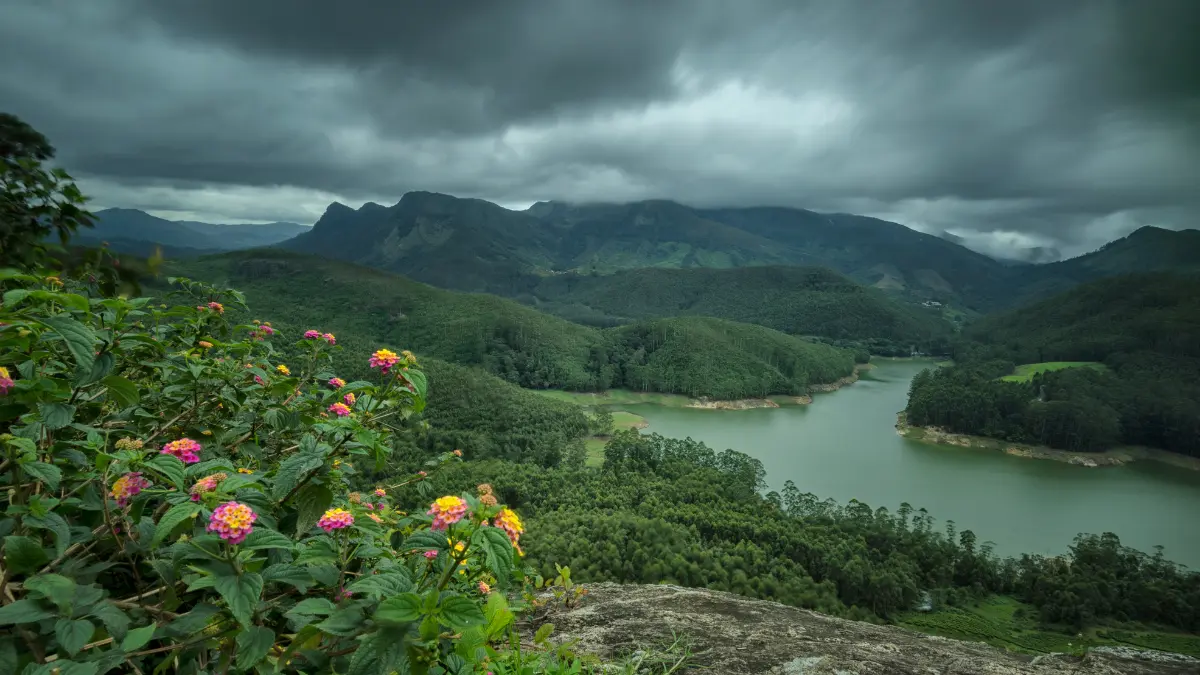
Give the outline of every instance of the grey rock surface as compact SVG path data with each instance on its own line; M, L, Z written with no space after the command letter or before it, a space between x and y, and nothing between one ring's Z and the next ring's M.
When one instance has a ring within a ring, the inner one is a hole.
M555 624L554 641L578 640L574 650L609 657L620 656L671 637L672 631L691 637L704 672L752 675L1200 675L1200 660L1168 653L1119 648L1096 648L1081 658L1063 654L1033 656L1005 651L983 643L966 642L918 633L901 628L840 619L776 603L751 599L729 593L664 585L589 584L589 594L579 608L557 610L547 619Z

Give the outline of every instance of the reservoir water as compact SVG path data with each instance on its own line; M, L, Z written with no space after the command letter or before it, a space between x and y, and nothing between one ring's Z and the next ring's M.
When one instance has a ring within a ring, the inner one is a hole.
M718 411L643 405L627 407L650 422L647 431L680 438L691 437L719 450L733 447L762 461L770 488L778 490L789 479L802 491L844 503L853 498L894 512L903 501L928 511L940 523L952 519L959 530L972 529L980 542L993 541L999 555L1064 553L1078 533L1114 532L1127 545L1148 553L1161 544L1167 558L1200 571L1200 473L1147 461L1122 466L1086 468L1053 461L1018 458L993 451L936 446L904 439L895 432L896 414L905 407L910 380L931 363L916 361L881 361L858 382L835 392L817 395L809 406L733 411Z

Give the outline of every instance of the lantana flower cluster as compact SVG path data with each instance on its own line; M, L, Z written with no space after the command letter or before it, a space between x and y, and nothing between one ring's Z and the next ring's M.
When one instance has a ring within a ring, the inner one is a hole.
M336 530L350 527L354 522L354 516L348 511L341 508L334 508L326 511L316 524L327 533L331 533Z
M249 535L253 528L253 524L257 519L257 514L249 507L238 502L231 501L222 504L213 511L207 527L207 531L218 533L220 538L233 545L240 544Z
M463 518L468 509L466 501L457 496L444 496L434 501L427 514L434 516L431 529L435 531L443 531Z
M176 457L186 464L193 464L200 461L200 453L203 447L197 442L187 437L165 444L159 454L171 455Z
M215 492L220 483L229 476L224 472L220 472L208 476L201 479L194 484L190 490L190 497L193 502L199 502L204 495Z
M116 499L118 506L122 507L127 506L134 496L140 493L143 489L147 488L152 484L139 472L131 472L123 475L114 482L111 489L111 495Z
M331 333L321 333L320 331L309 329L303 334L303 338L309 340L325 340L328 344L332 346L336 344L336 337Z
M0 366L0 395L7 395L9 391L15 384L7 368Z

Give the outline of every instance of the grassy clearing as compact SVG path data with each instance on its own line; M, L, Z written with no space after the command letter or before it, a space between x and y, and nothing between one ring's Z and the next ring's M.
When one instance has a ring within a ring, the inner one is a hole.
M648 404L661 405L669 407L686 407L691 399L683 395L648 392L638 392L620 389L615 389L597 393L593 392L576 392L548 389L546 390L534 390L539 394L560 400L570 402L589 407L600 406L608 406L612 407L625 405Z
M1160 631L1140 626L1133 627L1088 629L1084 634L1038 626L1035 609L1010 597L992 596L973 605L962 607L944 607L929 613L909 612L896 618L898 624L918 631L956 639L984 642L1005 649L1035 654L1051 652L1081 653L1087 648L1108 645L1124 645L1200 656L1200 636Z
M1045 362L1041 363L1018 365L1014 373L1000 378L1002 381L1015 382L1029 382L1036 374L1076 367L1085 367L1103 371L1108 369L1104 364L1097 362Z

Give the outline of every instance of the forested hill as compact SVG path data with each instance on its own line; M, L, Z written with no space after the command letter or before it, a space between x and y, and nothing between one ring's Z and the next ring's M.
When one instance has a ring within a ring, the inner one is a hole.
M986 318L968 330L953 350L957 366L923 374L914 381L907 410L911 424L943 426L956 431L1075 450L1097 450L1123 444L1152 446L1200 457L1200 279L1190 276L1154 274L1111 278L1088 284L1022 309ZM1035 370L1048 370L1023 381L999 381L1023 363Z
M136 209L113 208L95 212L93 227L79 230L77 241L84 243L107 241L113 250L142 255L153 250L153 246L158 245L177 255L196 254L267 246L281 242L308 231L310 227L288 222L280 222L264 224L215 224L193 221L173 221L157 217Z
M618 387L727 399L807 392L810 385L832 382L853 372L854 355L849 351L797 338L764 327L707 318L689 317L640 322L605 330L582 326L496 296L447 291L369 268L277 250L239 252L175 263L171 273L229 285L244 291L252 307L273 307L271 314L300 330L338 325L338 338L348 345L395 344L408 346L416 352L455 363L476 366L522 387L592 391Z
M668 316L708 316L761 325L794 335L809 335L869 343L876 354L907 355L914 346L925 352L943 353L954 328L942 318L940 309L902 302L875 289L867 288L832 270L812 267L757 266L726 269L698 268L682 269L652 268L623 271L608 275L565 274L547 277L536 286L528 300L548 312L586 323L607 323Z

